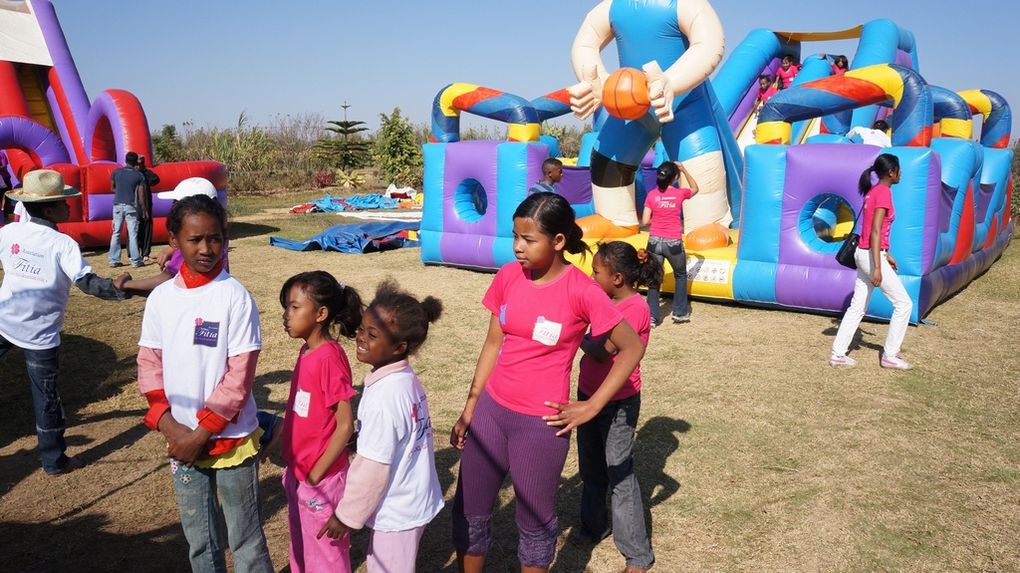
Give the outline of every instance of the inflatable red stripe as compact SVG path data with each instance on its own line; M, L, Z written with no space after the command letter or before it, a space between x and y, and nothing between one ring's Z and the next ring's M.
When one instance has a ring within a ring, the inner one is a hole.
M967 189L955 244L954 252L949 264L955 264L961 262L971 255L973 245L975 229L975 218L973 188L972 183Z

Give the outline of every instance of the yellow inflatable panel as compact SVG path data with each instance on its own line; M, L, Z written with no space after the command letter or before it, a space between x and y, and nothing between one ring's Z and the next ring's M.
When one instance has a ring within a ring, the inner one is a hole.
M689 295L694 297L733 300L733 274L736 264L738 230L730 230L731 238L730 246L702 251L687 251L688 281L687 288ZM591 274L592 255L597 249L597 241L585 239L591 248L592 254L584 256L567 254L567 259L584 272ZM626 238L616 239L630 244L639 249L647 247L648 233L644 232ZM665 279L662 285L662 292L674 292L672 268L665 262Z

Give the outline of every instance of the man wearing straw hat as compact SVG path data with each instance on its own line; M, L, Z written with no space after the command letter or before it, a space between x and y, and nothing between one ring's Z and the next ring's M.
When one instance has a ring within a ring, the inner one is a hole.
M24 175L22 189L8 193L8 197L23 204L31 218L30 222L0 227L0 263L5 273L0 288L0 358L15 346L23 350L33 398L39 452L45 473L49 475L65 474L86 465L82 459L65 456L63 409L57 389L58 355L61 328L72 282L85 293L107 300L123 300L127 296L115 286L131 278L125 273L115 280L97 277L84 259L76 242L57 230L57 225L69 218L68 198L80 196L79 192L64 184L61 173L50 170L35 170Z

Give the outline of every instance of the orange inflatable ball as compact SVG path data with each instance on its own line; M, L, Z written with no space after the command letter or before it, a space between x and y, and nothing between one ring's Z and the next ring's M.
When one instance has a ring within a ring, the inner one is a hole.
M685 248L689 250L700 251L725 247L729 245L730 239L730 234L728 229L722 225L716 223L701 226L687 233L684 239Z
M608 77L603 87L602 103L608 113L618 118L626 120L634 120L639 119L647 113L650 107L650 101L647 82L644 74L639 70L632 68L621 68Z

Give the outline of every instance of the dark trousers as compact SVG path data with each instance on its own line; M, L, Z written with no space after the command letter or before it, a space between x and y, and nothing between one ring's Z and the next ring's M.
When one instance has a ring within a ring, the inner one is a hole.
M654 557L644 519L644 510L639 486L634 470L633 450L637 421L640 409L640 393L627 398L609 402L591 421L577 428L579 472L582 481L581 522L587 533L597 539L612 532L615 545L624 557L628 566L649 569L654 563ZM578 399L583 401L590 397L578 391ZM607 496L611 507L611 522L607 504Z
M66 444L64 439L65 423L63 408L57 389L58 359L59 346L51 349L37 350L22 349L25 356L28 376L32 393L39 453L44 471L49 474L61 471L68 460L65 454ZM0 335L0 358L15 346Z
M690 311L687 290L687 268L685 248L681 239L665 239L653 236L648 239L647 249L650 254L656 258L660 264L667 260L672 268L675 283L672 307L672 316L679 318L689 317ZM657 325L660 321L660 292L659 285L648 285L647 298L653 323Z
M139 253L141 257L149 257L151 252L153 233L153 221L151 217L149 218L139 218L139 227L137 236Z

